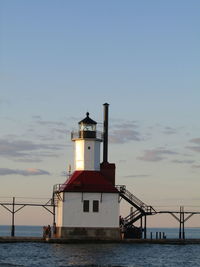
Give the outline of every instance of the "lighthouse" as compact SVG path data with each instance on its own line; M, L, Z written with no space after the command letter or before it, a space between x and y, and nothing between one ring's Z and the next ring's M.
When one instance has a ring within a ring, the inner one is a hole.
M120 239L119 219L119 193L115 186L115 164L109 163L108 160L108 105L106 102L104 105L104 129L103 133L97 131L97 122L91 118L89 112L86 113L86 117L78 123L78 130L71 133L71 139L74 144L74 171L70 177L62 184L56 187L57 207L56 237L72 240L116 240ZM103 160L101 163L101 157L100 153L102 140L103 142Z

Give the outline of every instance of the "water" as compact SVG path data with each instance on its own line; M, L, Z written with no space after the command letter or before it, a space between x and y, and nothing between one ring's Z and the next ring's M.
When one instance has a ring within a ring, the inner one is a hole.
M37 237L42 237L43 231L43 226L15 226L15 236L20 236ZM11 226L5 225L0 225L0 236L10 236L11 234Z
M174 267L180 266L195 267L200 266L200 245L188 245L184 246L176 245L156 245L134 244L54 244L32 243L13 243L11 244L0 244L0 267L16 266L31 267L90 267L150 267L159 266Z
M43 231L43 226L15 226L15 235L18 236L38 237L42 237ZM160 232L162 233L164 232L168 239L169 238L178 238L179 236L179 229L177 228L148 228L147 231L147 238L150 238L151 231L154 239L156 238L156 232ZM189 239L190 238L196 238L200 239L200 228L185 228L185 237ZM0 236L10 236L11 231L11 227L7 225L5 226L0 225Z
M200 266L200 245L175 245L123 244L114 243L112 244L57 244L35 243L2 243L0 246L0 267L13 267L17 266L26 267L180 267L184 266L189 267L196 267ZM41 236L42 232L42 227L32 227L28 226L24 227L17 227L17 235L22 236ZM165 232L168 230L168 235L177 237L178 233L178 229L170 229L149 229L154 232L158 231ZM200 230L199 228L189 228L185 230L187 234L194 238L199 234ZM0 236L8 232L9 227L1 226L0 229Z

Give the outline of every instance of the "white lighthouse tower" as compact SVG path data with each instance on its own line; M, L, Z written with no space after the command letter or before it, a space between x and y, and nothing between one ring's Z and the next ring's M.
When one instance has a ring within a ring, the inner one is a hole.
M102 137L101 135L97 133L96 128L97 123L89 117L89 113L87 111L86 116L86 118L79 122L79 127L78 136L76 132L72 132L72 139L75 143L75 169L78 170L99 171L100 169L100 142L102 141Z
M68 180L56 189L57 199L58 200L57 211L56 237L63 238L81 240L116 240L120 239L119 220L119 193L115 186L115 165L107 162L108 122L108 104L104 104L104 134L97 131L97 123L89 117L88 111L85 118L79 122L79 127L77 132L72 132L71 138L75 145L74 151L75 157L75 170ZM100 164L100 146L102 139L104 142L104 155L103 162Z

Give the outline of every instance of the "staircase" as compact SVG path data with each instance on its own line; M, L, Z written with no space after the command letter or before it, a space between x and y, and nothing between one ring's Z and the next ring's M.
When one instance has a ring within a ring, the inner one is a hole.
M63 184L57 184L53 186L53 190L51 202L56 206L58 206L58 201L63 201L63 200L60 193L63 186Z
M127 190L125 185L117 185L116 187L119 192L119 195L135 208L136 210L131 213L126 217L124 219L124 226L128 226L133 224L133 223L137 221L144 216L157 214L154 208L153 207L146 204L139 199L135 196L129 191Z
M142 218L143 215L144 214L139 211L141 210L135 210L135 211L131 213L127 216L123 218L124 220L124 226L126 227L133 224L135 222L141 218Z

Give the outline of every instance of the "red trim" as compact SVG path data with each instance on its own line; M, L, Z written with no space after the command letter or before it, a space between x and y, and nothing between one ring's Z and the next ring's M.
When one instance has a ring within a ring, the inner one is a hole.
M61 191L66 192L99 192L114 193L118 193L118 190L107 180L105 178L99 171L75 171L72 175L69 180L68 179L62 187Z

